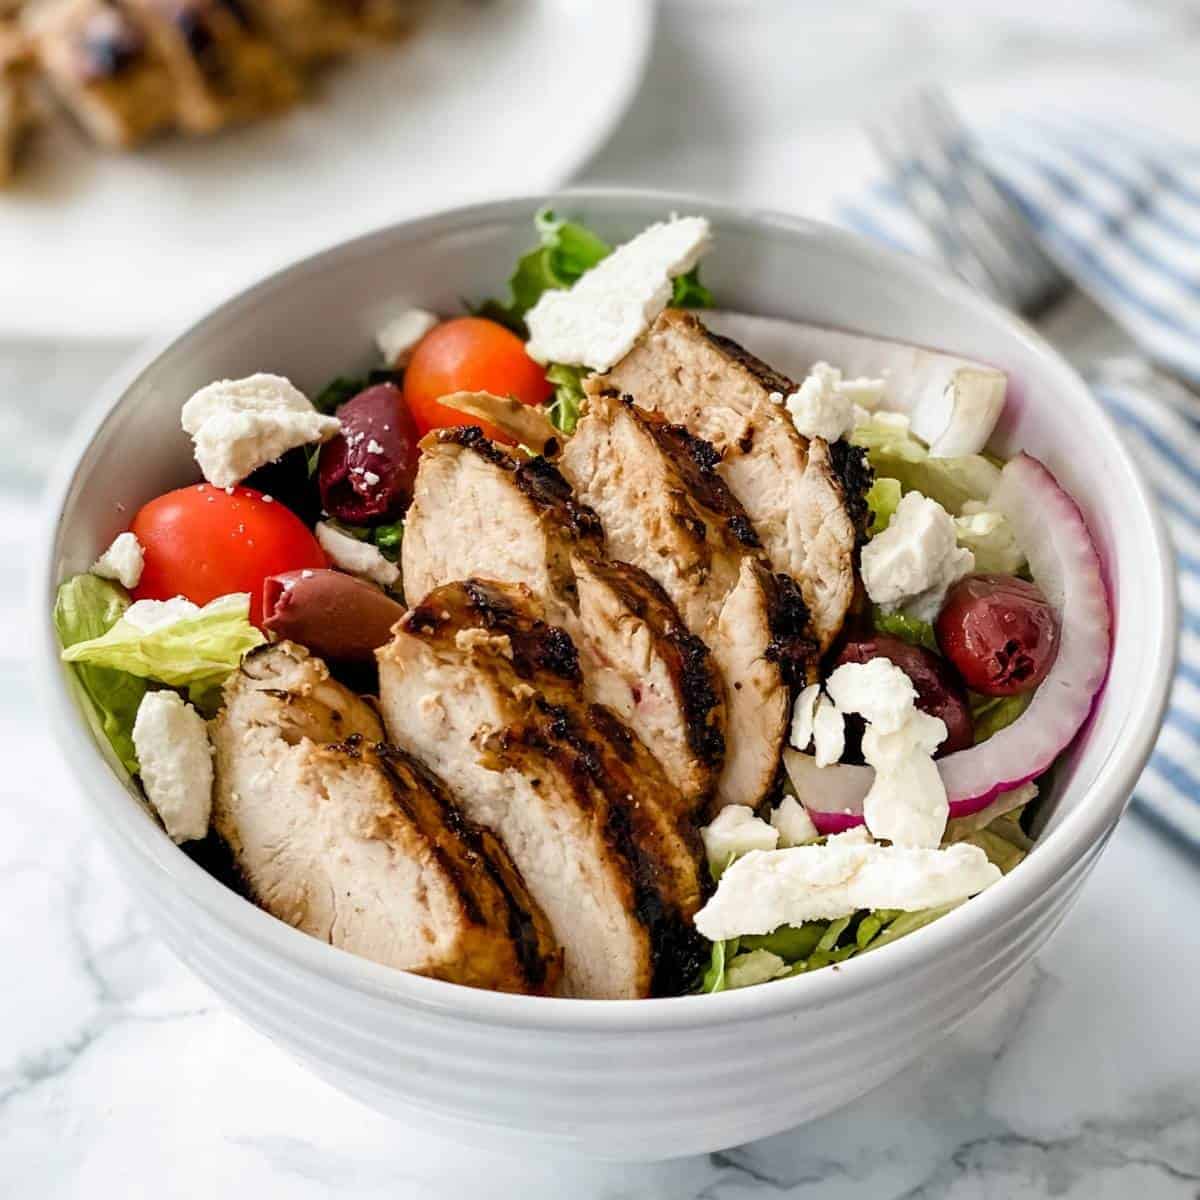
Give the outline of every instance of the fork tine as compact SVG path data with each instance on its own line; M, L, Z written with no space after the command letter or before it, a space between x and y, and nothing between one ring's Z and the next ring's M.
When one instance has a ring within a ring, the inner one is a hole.
M996 183L977 156L971 137L941 89L925 88L900 103L889 116L868 124L867 133L914 213L930 231L952 269L1007 304L1023 311L1043 305L1071 285L1041 248L1025 218Z

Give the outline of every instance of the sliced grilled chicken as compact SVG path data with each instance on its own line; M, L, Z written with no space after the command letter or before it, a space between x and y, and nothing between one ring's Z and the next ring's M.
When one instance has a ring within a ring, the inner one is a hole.
M615 389L711 443L721 453L720 474L749 517L774 568L797 580L810 611L813 634L824 651L840 630L855 593L854 555L866 521L865 493L872 479L862 451L841 441L831 444L799 435L784 408L770 398L773 393L784 396L796 388L792 381L777 373L734 342L709 332L693 314L667 309L642 341L606 375L590 378L585 388L593 393Z
M710 795L723 759L724 703L719 675L704 643L688 631L664 591L644 571L603 557L601 527L594 513L576 502L558 470L543 460L523 460L502 452L473 427L440 431L425 443L406 525L402 561L406 593L417 601L436 587L472 576L525 585L539 599L548 621L567 630L578 649L588 698L611 707L656 757L690 812L702 806Z
M532 595L524 588L468 580L436 589L398 625L392 644L379 651L380 699L390 738L450 783L471 819L494 832L509 852L564 949L564 992L584 998L630 998L677 993L692 982L701 956L690 921L701 899L694 832L671 811L670 786L635 738L603 708L584 701L576 649L564 631L541 622Z
M717 786L717 804L756 804L772 789L787 728L792 681L810 668L811 648L795 635L799 596L771 574L751 524L716 472L718 457L710 445L609 391L592 392L583 417L559 460L564 474L577 493L599 515L611 556L643 568L672 599L691 633L707 642L724 679L728 731L725 762Z
M280 52L252 26L239 0L127 0L130 8L168 69L174 90L177 121L182 128L193 133L209 133L231 123L245 122L289 107L301 92L299 76Z
M27 39L14 28L8 28L0 19L0 188L9 182L16 172L22 150L36 122L29 92L32 70L32 57Z
M543 992L556 986L560 955L547 923L496 838L465 820L441 783L399 750L375 744L383 730L374 712L354 694L330 679L322 663L291 643L281 643L255 653L225 689L226 706L213 724L216 764L215 829L230 850L249 894L260 906L291 925L353 953L409 971L472 986L519 992Z
M57 99L100 144L115 148L130 148L173 126L175 115L175 88L161 54L149 42L140 23L119 5L102 0L59 0L38 10L35 31L37 50L48 81Z

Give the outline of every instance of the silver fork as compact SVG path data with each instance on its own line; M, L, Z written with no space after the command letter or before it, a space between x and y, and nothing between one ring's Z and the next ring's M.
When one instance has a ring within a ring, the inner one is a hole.
M1015 204L1001 190L974 153L971 136L942 90L930 87L917 92L868 125L866 132L910 210L931 236L950 269L1005 306L1033 321L1048 322L1080 294L1074 283L1042 249L1031 226ZM1093 379L1152 382L1163 395L1195 416L1198 392L1189 381L1181 380L1136 354L1090 360L1084 372Z

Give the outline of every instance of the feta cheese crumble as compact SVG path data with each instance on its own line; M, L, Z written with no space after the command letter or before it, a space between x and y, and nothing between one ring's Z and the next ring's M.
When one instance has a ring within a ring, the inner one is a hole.
M818 700L814 714L813 727L813 738L816 763L818 767L826 767L838 762L841 758L845 748L845 729L843 716L835 704L822 695Z
M935 620L949 588L974 568L974 556L970 550L959 548L955 521L939 503L913 490L902 497L888 526L865 545L861 553L861 574L868 597L888 612L901 608L909 615L927 621Z
M817 840L820 835L808 813L794 796L785 796L771 814L770 823L779 833L778 848L784 849L806 844Z
M127 589L134 589L140 580L144 565L144 553L141 545L134 533L126 531L118 535L111 544L97 559L91 568L91 573L100 577L118 582Z
M249 597L247 593L231 593L211 600L203 609L180 595L164 601L147 599L135 601L124 612L121 619L143 633L153 632L204 612L208 615L219 614L222 608L229 607L241 611L248 605Z
M786 398L784 402L798 432L807 438L819 437L829 442L842 438L867 417L883 396L885 382L881 379L865 379L843 380L841 371L825 362L817 362L798 390Z
M723 869L731 859L753 850L775 849L780 836L778 830L754 815L753 808L737 804L724 807L709 825L700 831L709 864L718 869Z
M530 336L525 350L538 362L585 366L596 371L606 371L622 358L665 308L672 296L674 278L691 270L711 244L711 229L708 220L698 217L675 218L652 225L585 273L569 290L546 290L525 317Z
M132 733L143 788L172 840L178 842L205 838L211 815L213 780L212 749L203 717L173 690L148 691L139 704Z
M382 357L392 368L398 369L407 366L418 343L440 322L435 314L419 308L412 308L400 313L385 323L376 334L376 343Z
M801 690L795 701L789 737L790 744L797 750L806 751L812 740L815 710L821 689L819 684L811 684Z
M344 572L367 580L385 588L394 586L400 580L400 568L390 561L371 543L358 540L340 531L330 524L322 521L315 526L315 534L321 547L326 553L335 567Z
M863 758L876 774L863 803L863 816L870 834L905 847L938 847L945 830L949 809L945 788L932 755L947 733L944 722L915 708L916 692L906 673L887 659L877 658L864 663L846 663L833 672L826 684L842 711L859 713L867 722L862 741Z
M864 909L894 909L914 911L951 905L983 891L1002 876L979 848L961 843L942 850L834 842L824 845L804 846L783 850L753 851L733 863L723 874L714 895L696 915L695 926L711 942L752 934L766 934L786 924L798 926L809 920L834 920Z
M270 374L256 374L243 379L217 381L199 390L184 404L181 415L182 428L193 438L195 458L208 482L222 488L234 485L291 449L331 438L341 429L337 418L319 414L304 394L283 377Z

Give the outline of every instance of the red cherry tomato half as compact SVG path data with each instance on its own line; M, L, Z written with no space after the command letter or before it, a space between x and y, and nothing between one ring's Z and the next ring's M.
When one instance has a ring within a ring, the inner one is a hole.
M529 357L520 338L496 322L472 316L450 320L435 327L416 347L404 376L404 398L422 436L432 429L468 424L482 425L488 438L512 445L512 440L490 425L438 403L440 398L456 391L485 391L514 398L526 405L541 405L550 399L555 388L545 379L544 368Z
M145 566L133 598L163 600L181 595L199 606L230 592L250 593L250 620L261 627L263 580L268 576L296 569L327 567L327 559L312 533L288 508L251 489L237 486L231 493L206 483L173 490L145 504L136 515L130 527L144 549Z

